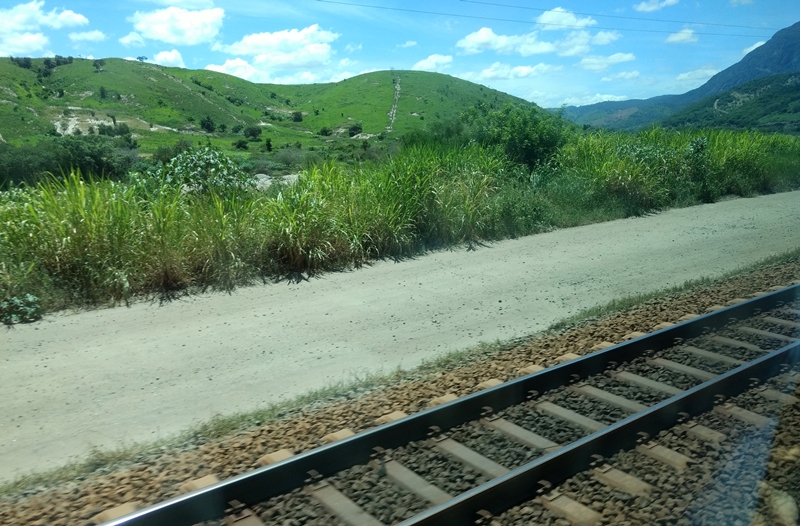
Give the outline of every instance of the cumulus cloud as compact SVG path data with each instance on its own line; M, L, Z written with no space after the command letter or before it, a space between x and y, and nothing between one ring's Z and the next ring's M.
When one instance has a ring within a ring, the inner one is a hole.
M152 61L155 63L165 66L185 68L184 62L180 52L173 48L171 51L162 51L156 54Z
M148 0L152 3L168 6L172 6L190 9L201 9L214 7L213 0Z
M267 70L259 68L245 60L240 58L233 59L228 59L223 65L208 64L205 69L239 77L252 82L283 84L301 84L317 82L320 80L320 75L310 71L305 71L283 76L274 76Z
M536 22L544 26L543 30L559 30L569 28L582 28L597 24L597 21L590 17L582 18L576 17L572 12L557 6L556 8L545 12L536 19Z
M362 50L362 44L358 44L348 43L345 47L345 51L349 53L351 53Z
M577 106L592 104L608 101L620 101L627 100L628 96L605 94L598 94L593 95L579 96L574 96L563 99L562 104Z
M707 80L718 72L718 70L710 68L702 68L697 70L696 70L679 74L676 78L676 80L681 81L690 81Z
M256 68L247 61L241 58L227 59L224 64L220 65L210 64L204 68L208 70L224 73L255 82L268 82L268 75L264 72ZM267 78L262 79L263 74Z
M9 9L0 9L0 18L3 22L0 26L0 55L8 55L31 54L44 50L49 43L49 39L40 31L43 27L55 29L85 25L89 23L88 19L83 15L67 9L54 9L50 11L43 11L44 1L35 0L24 4L19 4Z
M139 34L135 32L132 32L127 35L117 40L126 47L141 47L145 45L144 38Z
M606 45L617 40L623 36L617 31L601 31L592 37L592 43L596 45Z
M193 45L211 41L220 31L224 16L224 9L216 8L201 10L189 10L179 7L170 6L170 7L149 12L137 12L127 20L134 24L134 28L142 37L172 44Z
M601 81L606 82L617 80L632 80L637 78L640 76L640 72L636 70L632 71L626 71L607 76L601 78Z
M83 32L73 32L69 34L69 37L72 42L100 42L106 40L106 35L102 31L96 30L91 31Z
M339 61L339 66L342 67L346 67L354 65L358 62L348 58L344 58Z
M665 7L675 5L679 3L679 0L647 0L633 6L636 11L645 12L652 12L657 11Z
M432 54L425 59L421 60L412 66L411 70L430 71L440 71L449 67L452 62L453 57L449 55Z
M469 34L456 43L456 47L460 48L464 54L476 54L485 51L493 51L504 54L517 53L523 56L528 56L534 54L555 52L557 48L555 44L548 42L542 42L537 39L537 31L521 35L496 35L491 28L484 27L477 31Z
M635 55L631 53L616 53L607 57L605 56L590 56L582 58L578 65L584 69L595 71L603 71L612 65L635 60Z
M746 48L742 51L742 54L745 55L749 53L755 49L765 44L765 41L759 41L754 44L753 45Z
M413 47L417 45L417 42L415 41L409 40L402 44L400 44L396 47L404 48L408 48Z
M698 38L692 29L683 29L675 33L671 34L666 38L665 43L690 43L697 42Z
M488 68L483 70L477 77L480 80L498 80L527 78L549 72L561 70L563 66L557 66L541 63L531 66L517 66L513 67L507 64L503 64L499 62L496 62Z
M244 36L241 40L230 45L214 44L212 49L236 55L254 55L254 64L266 67L275 67L283 69L316 67L329 63L333 51L329 43L337 39L341 35L320 29L318 25L314 24L301 30L295 29L272 32L257 33Z

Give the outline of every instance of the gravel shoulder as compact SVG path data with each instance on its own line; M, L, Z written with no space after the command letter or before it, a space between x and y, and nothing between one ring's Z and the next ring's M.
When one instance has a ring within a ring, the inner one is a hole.
M800 246L800 193L794 192L668 211L655 215L585 226L496 243L470 252L463 248L438 252L398 263L381 262L353 272L329 273L306 281L243 288L231 294L206 294L164 305L141 303L129 307L50 316L38 323L0 332L0 421L5 423L0 440L0 480L55 467L88 454L92 447L108 448L172 435L213 415L252 410L364 373L414 367L423 361L485 341L505 340L531 334L582 310L624 296L649 292L702 277L713 277Z

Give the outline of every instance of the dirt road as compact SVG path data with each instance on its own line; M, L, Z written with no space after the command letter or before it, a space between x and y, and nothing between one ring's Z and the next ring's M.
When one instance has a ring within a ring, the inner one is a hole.
M173 434L214 414L250 410L362 372L411 367L443 352L533 333L577 311L627 295L650 291L704 276L712 276L800 246L800 193L795 192L669 211L661 214L594 225L501 242L469 252L460 247L397 263L382 262L357 271L327 274L307 282L250 287L231 294L208 294L162 306L148 304L69 315L48 316L42 321L0 333L0 481L30 471L51 468L87 453L92 446L106 447Z

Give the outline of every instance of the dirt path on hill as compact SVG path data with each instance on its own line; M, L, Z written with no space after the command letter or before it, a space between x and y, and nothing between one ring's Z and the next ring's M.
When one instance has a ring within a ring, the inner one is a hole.
M497 243L470 252L462 248L435 253L399 263L381 262L358 271L327 274L307 282L251 287L229 294L208 294L162 306L148 304L69 315L47 316L44 321L0 332L0 481L33 470L49 469L88 452L92 446L113 447L125 442L154 439L180 431L215 414L251 410L360 373L414 366L445 351L460 350L482 342L528 335L583 309L627 295L654 290L704 276L711 277L800 245L800 193L795 192L669 211L662 214L586 226Z

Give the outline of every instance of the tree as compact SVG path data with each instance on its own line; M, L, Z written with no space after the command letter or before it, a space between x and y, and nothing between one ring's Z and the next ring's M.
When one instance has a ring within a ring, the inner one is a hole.
M328 136L332 135L332 131L328 127L324 127L320 129L319 134L319 135L324 136Z
M252 141L256 141L260 140L260 136L262 133L262 129L257 126L251 126L244 129L244 136Z
M272 152L273 146L272 148L272 143L271 138L266 138L265 141L265 147L267 152Z
M236 124L238 125L233 126L231 130L232 133L236 134L242 131L243 127L241 124Z
M302 112L298 111L296 111L292 113L292 120L295 122L302 122L303 118Z
M242 139L238 139L238 140L232 143L232 144L236 149L243 150L247 150L248 148L248 143L246 140Z
M200 124L201 128L209 133L214 133L216 126L213 120L210 116L207 116L200 120Z
M351 125L348 130L349 136L352 137L361 133L363 129L361 123L358 123Z
M107 97L107 89L103 86L102 85L99 89L99 93L100 99L106 99Z
M93 66L96 70L97 74L98 73L103 70L102 69L102 68L105 64L105 60L103 59L97 59L93 61Z
M145 62L148 58L149 57L143 56L139 56L138 55L137 60L141 62Z
M224 123L222 123L218 125L217 128L221 133L225 133L227 129L227 125Z

